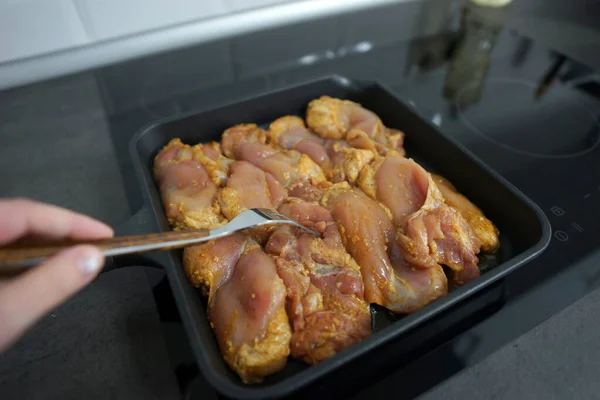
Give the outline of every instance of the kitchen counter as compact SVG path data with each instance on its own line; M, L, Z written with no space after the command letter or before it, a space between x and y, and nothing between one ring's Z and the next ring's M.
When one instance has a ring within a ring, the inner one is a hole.
M72 399L84 392L89 399L121 398L134 399L172 399L178 395L177 383L171 369L151 286L143 268L139 267L109 272L100 276L92 285L44 318L14 347L0 357L0 399ZM0 165L1 197L21 196L51 203L90 215L112 226L118 226L129 217L130 213L103 107L93 74L82 74L0 93Z
M0 92L0 196L24 196L53 203L91 215L115 226L122 224L140 205L139 195L134 189L125 147L129 139L121 134L123 126L135 132L146 121L138 116L135 103L139 101L136 68L160 71L156 76L167 76L172 71L194 77L196 86L216 87L227 80L243 82L241 93L216 92L217 102L244 96L292 82L296 67L289 67L285 78L275 70L262 75L255 59L236 55L251 47L248 42L278 44L275 34L294 30L260 33L228 48L235 52L222 51L217 43L206 44L197 51L177 51L176 58L193 58L206 53L217 67L203 71L166 68L156 57ZM133 268L110 272L42 321L14 348L0 358L0 398L72 398L87 392L87 398L174 399L178 390L169 348L152 291L161 274ZM599 282L581 288L573 276L559 275L544 282L543 289L561 293L551 302L540 305L536 289L526 292L518 306L538 310L536 321L496 327L505 333L455 363L440 364L434 355L428 355L357 394L354 398L379 398L397 388L396 395L427 400L477 398L514 399L545 398L596 398L600 392L600 382L594 377L600 366ZM562 32L558 50L599 70L600 33L588 27L589 18L579 15L560 25L574 28ZM161 86L159 78L139 83L145 108L155 119L186 110L186 95L172 85ZM409 38L425 26L425 33L433 33L456 26L456 19L442 17L397 33ZM514 18L512 26L551 42L558 40L543 32L551 19L544 19L546 25L528 26L525 18ZM574 263L572 270L582 274L593 274L600 262L596 254ZM217 398L201 379L194 384L202 399ZM317 21L299 30L332 29L331 25ZM448 344L436 352L460 353L460 344ZM340 38L325 30L321 42L339 42ZM264 53L277 65L284 65L285 57ZM361 35L348 30L343 40L359 41ZM314 57L327 56L327 44L313 51ZM352 22L373 17L365 11L350 18ZM498 312L514 315L516 304ZM422 380L423 384L409 387L399 383ZM176 95L185 100L174 102L167 97ZM211 104L193 103L197 109ZM297 43L309 51L312 45ZM417 12L404 7L403 12ZM384 30L376 35L390 35ZM478 334L476 325L470 333Z

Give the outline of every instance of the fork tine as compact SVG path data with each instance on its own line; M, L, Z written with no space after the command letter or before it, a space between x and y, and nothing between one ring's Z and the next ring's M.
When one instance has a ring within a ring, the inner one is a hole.
M290 219L272 209L260 208L253 208L252 211L267 219L272 220L288 220Z
M293 225L306 231L317 236L321 236L318 232L303 225L294 220L291 219L281 214L276 211L271 209L259 208L254 208L250 210L269 221L279 221L282 223ZM266 220L265 223L269 223Z

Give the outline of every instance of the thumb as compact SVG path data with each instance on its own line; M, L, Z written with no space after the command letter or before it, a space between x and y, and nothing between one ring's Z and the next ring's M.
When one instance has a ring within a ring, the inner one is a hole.
M0 353L17 340L29 328L43 316L76 293L93 280L103 265L103 257L99 250L92 246L77 246L66 250L49 259L42 264L13 279L3 283L0 287Z

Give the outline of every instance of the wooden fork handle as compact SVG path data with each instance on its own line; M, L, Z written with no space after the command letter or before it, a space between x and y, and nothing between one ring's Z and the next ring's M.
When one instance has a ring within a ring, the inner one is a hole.
M65 249L78 244L88 244L97 246L105 256L117 256L121 255L173 249L182 247L201 242L210 235L210 231L205 229L198 230L172 231L161 233L118 237L100 240L84 241L64 241L43 245L29 245L11 246L0 249L0 272L19 271L38 264L48 258Z

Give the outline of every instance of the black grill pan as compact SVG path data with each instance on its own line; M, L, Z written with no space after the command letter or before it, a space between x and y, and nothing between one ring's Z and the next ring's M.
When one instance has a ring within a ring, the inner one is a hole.
M132 263L159 266L166 271L182 320L201 372L208 382L225 397L245 399L268 399L299 395L327 393L336 397L360 387L360 383L380 376L401 363L423 355L459 332L463 320L484 317L502 305L502 278L540 254L549 243L551 230L547 218L535 204L461 145L439 131L415 112L412 107L375 82L352 81L343 77L333 76L265 94L207 111L199 112L157 123L143 130L132 139L130 150L142 191L144 206L124 227L122 234L148 233L170 229L152 173L153 158L170 139L178 137L189 144L219 140L224 129L239 123L251 122L261 125L288 114L303 115L309 101L324 95L355 101L376 113L386 126L406 132L405 147L408 155L428 169L446 177L497 225L501 233L501 250L496 256L482 259L482 276L462 287L452 290L449 294L409 316L398 317L381 310L376 313L374 335L360 343L315 366L309 366L291 358L285 370L267 378L261 385L244 385L223 361L206 315L206 300L188 282L182 268L181 251L151 253L142 260L126 259L125 264Z

